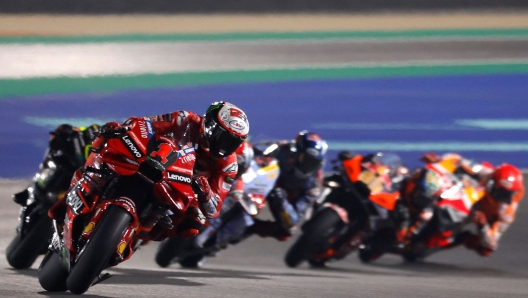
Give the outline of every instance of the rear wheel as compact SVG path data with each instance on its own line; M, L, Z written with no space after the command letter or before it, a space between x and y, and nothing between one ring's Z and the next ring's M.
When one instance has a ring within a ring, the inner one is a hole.
M48 251L43 260L38 270L38 278L39 282L43 289L50 292L62 292L67 290L66 281L68 277L68 272L65 267L62 263L58 253Z
M28 230L23 237L20 231L7 247L6 250L6 258L10 266L16 269L26 269L30 267L39 255L46 251L46 249L53 234L52 221L46 214L39 214L39 218L35 218L35 222L32 223Z
M301 234L287 252L284 260L287 266L292 267L296 267L304 260L308 258L313 254L327 249L331 244L328 239L337 231L341 229L344 223L335 211L330 208L326 208L315 214L306 224L306 227Z
M120 241L132 218L128 211L118 206L113 205L109 207L101 221L96 227L96 229L91 236L83 251L67 279L67 286L68 290L75 294L81 294L87 291L90 286L103 269L109 265L109 260L115 252Z

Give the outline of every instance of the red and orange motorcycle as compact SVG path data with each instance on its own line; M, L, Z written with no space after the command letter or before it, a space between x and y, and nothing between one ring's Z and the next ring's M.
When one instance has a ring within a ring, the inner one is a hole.
M421 260L436 252L454 247L461 243L465 225L472 208L484 195L484 187L471 176L464 174L455 174L455 166L450 159L436 162L430 162L415 170L413 174L406 179L402 192L403 199L410 208L410 222L416 222L419 214L412 212L413 206L430 205L430 219L422 224L412 225L408 230L405 224L399 227L399 229L387 235L377 234L365 239L359 250L359 256L362 261L367 262L373 261L385 253L392 253L400 255L407 261L414 261Z
M141 118L131 118L124 122L123 129L109 133L102 133L93 143L93 150L84 167L81 175L74 176L71 187L65 198L66 214L63 224L54 223L55 232L47 252L38 270L38 278L41 285L47 291L69 291L76 294L81 294L87 291L90 286L108 277L108 275L100 275L103 270L129 259L139 246L151 240L156 240L168 230L174 229L185 218L188 207L195 202L196 197L192 188L193 170L196 157L195 144L190 142L190 127L184 127L171 138L154 135L150 120Z

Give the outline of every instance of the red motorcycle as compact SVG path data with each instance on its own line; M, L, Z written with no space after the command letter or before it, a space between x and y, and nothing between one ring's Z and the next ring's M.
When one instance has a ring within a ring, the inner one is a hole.
M154 135L150 120L139 118L131 118L124 123L122 130L102 134L93 141L93 150L84 167L82 175L74 176L71 187L66 197L66 214L63 225L54 224L55 232L50 245L38 271L38 278L41 285L47 291L69 291L76 294L81 294L87 291L90 286L109 277L108 275L99 276L102 270L127 260L139 246L151 240L158 240L167 230L174 229L186 216L187 209L196 199L192 186L194 164L196 159L195 144L190 142L190 130L188 126L183 128L171 138Z

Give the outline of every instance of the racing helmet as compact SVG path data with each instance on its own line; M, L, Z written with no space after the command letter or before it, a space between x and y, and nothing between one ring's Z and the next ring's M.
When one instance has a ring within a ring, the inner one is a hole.
M91 144L95 138L97 136L94 134L100 130L100 126L97 124L92 124L92 125L85 127L81 128L82 134L83 132L83 137L86 144Z
M205 114L202 126L202 144L203 149L215 157L220 158L233 154L246 138L249 132L249 123L246 114L239 108L231 103L219 101L210 105Z
M497 167L493 174L489 188L489 194L494 200L510 204L514 193L522 188L523 182L523 177L521 171L513 165L508 164L504 163Z
M295 162L294 166L296 171L300 172L301 175L306 175L318 170L322 167L328 146L326 142L317 134L306 131L301 131L296 137L294 141L294 150L296 154Z
M249 167L252 160L254 156L254 152L253 147L249 142L242 142L242 144L238 147L236 151L235 151L237 156L238 170L237 176L236 178L240 177Z

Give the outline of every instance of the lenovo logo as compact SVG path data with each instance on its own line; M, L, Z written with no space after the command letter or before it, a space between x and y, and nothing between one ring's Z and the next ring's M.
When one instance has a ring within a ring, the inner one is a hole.
M136 145L129 137L129 136L126 135L121 138L126 147L128 148L131 154L133 154L136 158L140 158L144 156L143 155L138 149Z
M188 184L191 184L191 180L190 176L185 174L174 172L168 171L167 178L172 181Z

